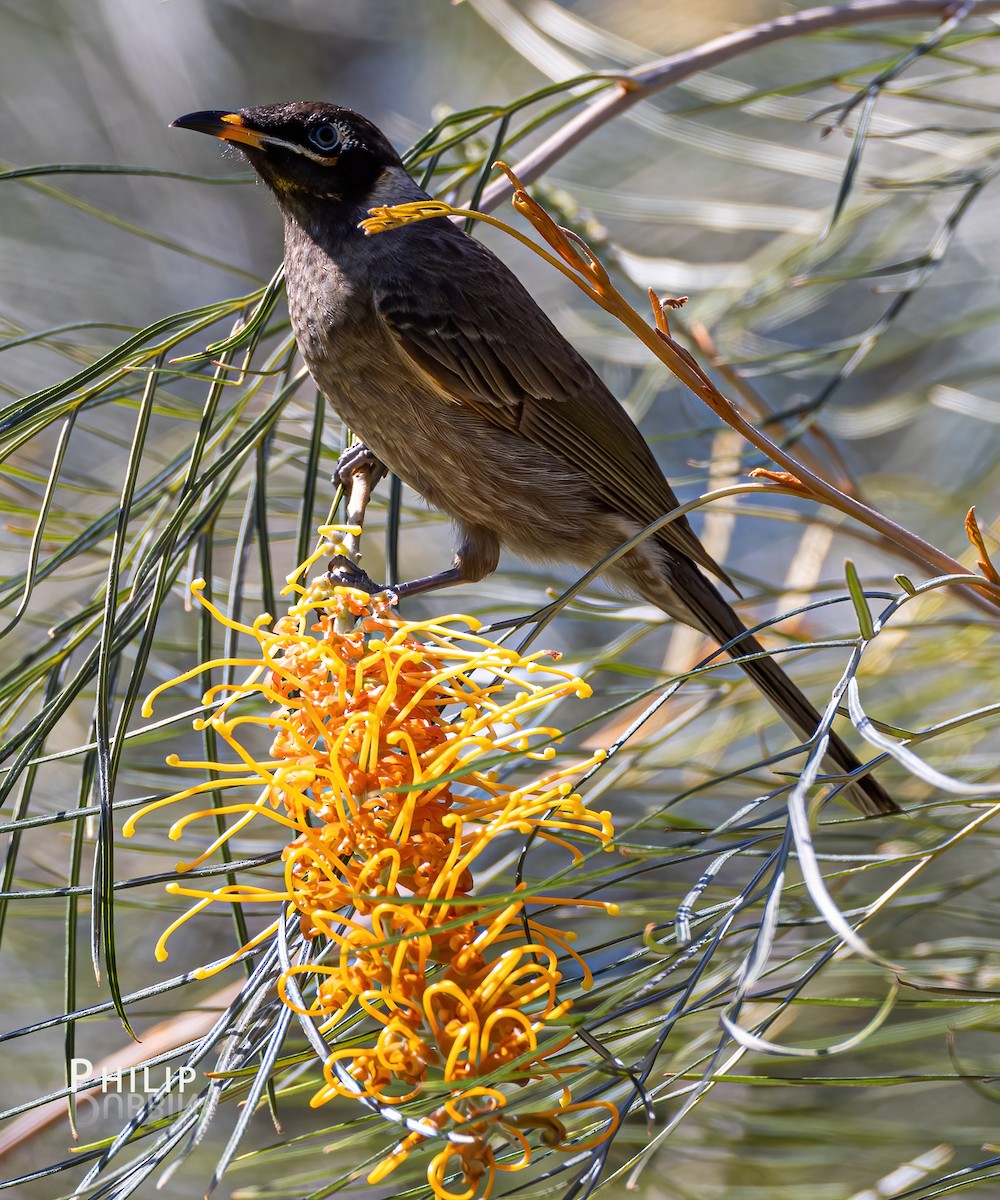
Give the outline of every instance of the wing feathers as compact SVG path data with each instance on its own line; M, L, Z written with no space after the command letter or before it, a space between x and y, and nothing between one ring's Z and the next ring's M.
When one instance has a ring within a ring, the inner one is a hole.
M595 491L610 508L645 526L676 506L678 502L642 435L584 358L562 336L515 277L485 246L446 223L453 234L443 238L441 229L424 255L406 256L421 263L421 275L408 287L400 285L398 257L395 262L392 290L374 288L377 309L403 349L455 402L471 407L483 418L563 457L571 467L587 476ZM685 519L667 526L657 538L733 586L701 545ZM408 232L419 233L422 226L412 226Z

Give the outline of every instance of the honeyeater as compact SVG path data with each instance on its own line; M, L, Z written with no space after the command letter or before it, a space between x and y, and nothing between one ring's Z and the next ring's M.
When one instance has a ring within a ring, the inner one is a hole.
M678 505L675 495L635 424L585 359L559 332L503 261L445 216L429 219L368 236L359 225L373 207L428 199L379 128L349 109L324 103L294 102L231 111L202 111L183 116L172 124L212 135L238 147L273 193L284 220L286 283L291 322L302 357L321 391L366 447L347 461L388 468L456 523L460 538L452 568L396 588L400 593L482 578L496 568L502 546L532 561L565 562L588 570L630 537ZM742 657L741 666L800 738L814 737L820 718L812 704L751 635L708 575L732 586L682 517L650 536L606 570L608 581L712 637ZM858 776L843 792L864 814L898 811L885 789L870 776ZM837 775L860 771L860 762L837 734L831 734L824 767Z

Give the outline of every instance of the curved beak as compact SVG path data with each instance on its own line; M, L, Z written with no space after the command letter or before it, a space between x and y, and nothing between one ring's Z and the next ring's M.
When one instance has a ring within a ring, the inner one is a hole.
M238 113L219 111L200 111L184 115L171 122L170 127L189 129L214 136L222 140L244 144L262 150L273 140L262 132L246 125L242 116Z

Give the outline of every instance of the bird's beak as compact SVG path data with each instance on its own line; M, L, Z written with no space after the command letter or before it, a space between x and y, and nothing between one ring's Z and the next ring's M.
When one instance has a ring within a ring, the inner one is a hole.
M266 134L245 124L243 117L238 113L218 111L199 111L182 116L172 122L171 127L187 129L205 133L226 141L244 144L257 149L263 149L273 141Z

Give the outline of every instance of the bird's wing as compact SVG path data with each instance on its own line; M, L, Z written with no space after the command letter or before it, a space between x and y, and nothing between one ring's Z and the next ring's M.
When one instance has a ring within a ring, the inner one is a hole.
M376 278L373 289L377 309L403 350L454 401L472 408L485 419L561 456L590 479L595 490L608 505L644 526L677 506L677 499L638 429L586 360L563 338L513 273L482 244L449 225L428 239L434 220L398 233L425 233L419 254L396 255L382 285ZM684 518L667 527L657 536L730 585L730 580L704 549ZM402 259L418 264L411 274L402 269Z

